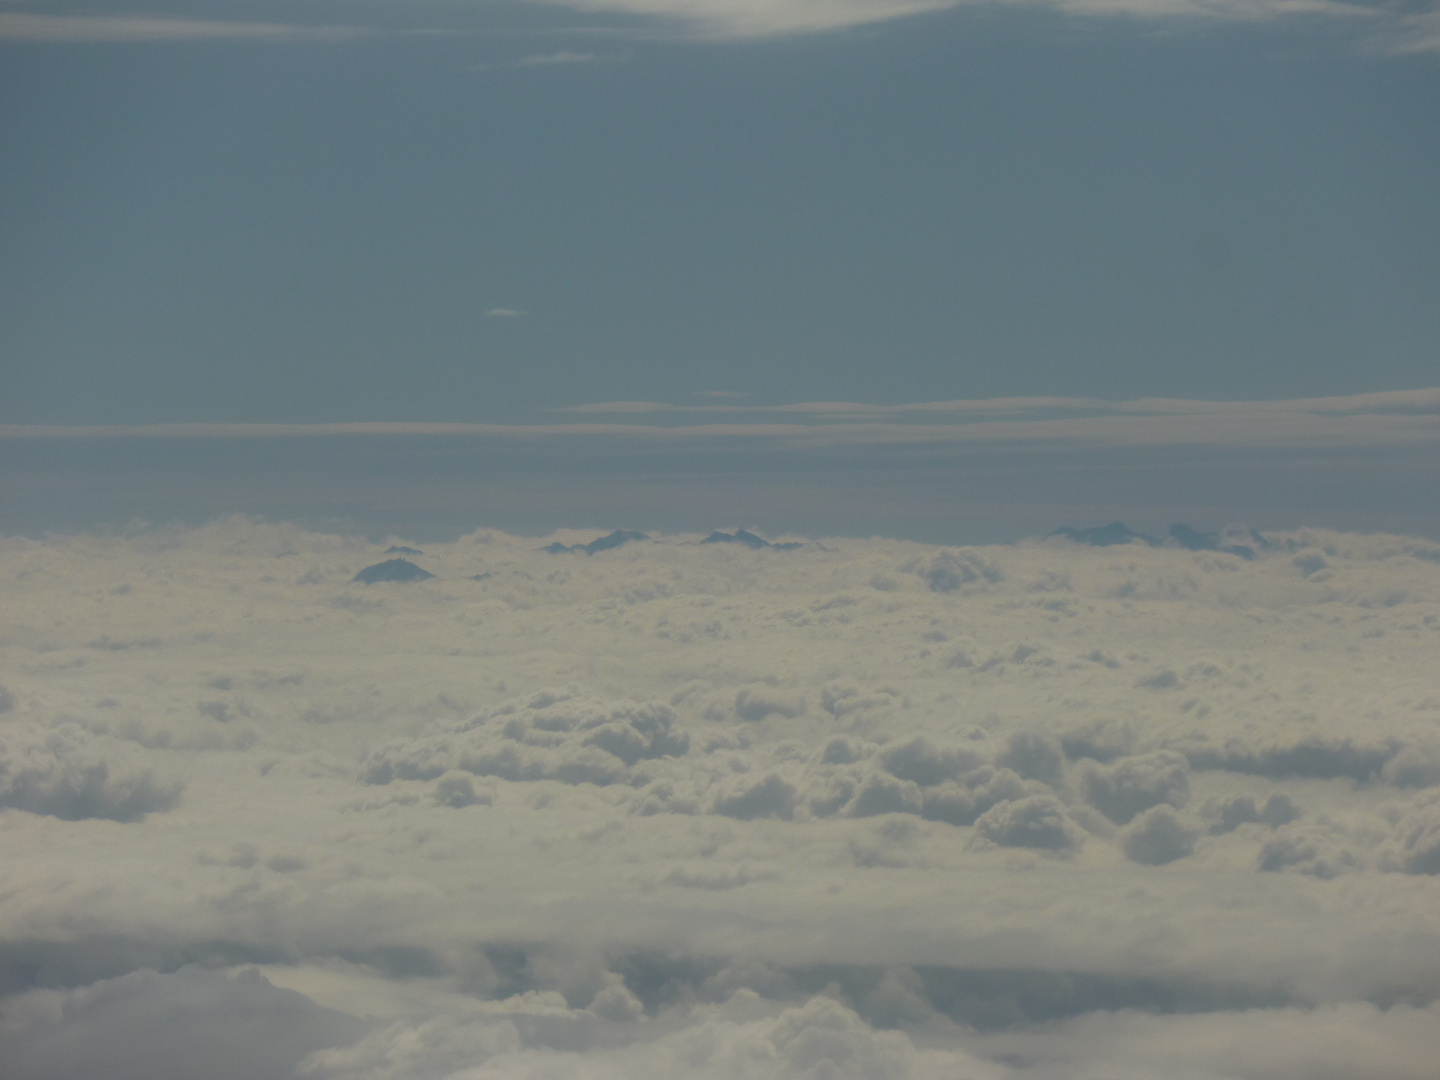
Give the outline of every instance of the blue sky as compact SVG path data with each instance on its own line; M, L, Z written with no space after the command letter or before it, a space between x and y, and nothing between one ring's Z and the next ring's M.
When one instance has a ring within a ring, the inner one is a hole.
M4 4L0 17L0 423L16 426L438 422L502 425L759 423L764 413L693 414L684 408L839 401L875 405L1003 398L1294 400L1440 386L1440 18L1434 5L1136 0L1020 4L605 0L574 4L277 3ZM558 413L579 406L636 400L683 407L669 412Z

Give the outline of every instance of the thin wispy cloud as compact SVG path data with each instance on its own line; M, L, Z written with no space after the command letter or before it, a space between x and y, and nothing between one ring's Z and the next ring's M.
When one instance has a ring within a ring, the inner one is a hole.
M653 29L660 25L685 37L709 40L765 38L840 30L965 7L1017 6L1016 0L529 0L534 3L578 12L636 16ZM1077 18L1122 18L1174 23L1274 23L1289 20L1342 20L1354 24L1372 47L1395 54L1440 50L1440 10L1432 0L1399 9L1387 3L1334 0L1032 0L1023 6L1052 9ZM312 26L272 22L249 22L161 16L138 12L108 15L55 15L20 12L0 12L0 40L48 42L115 42L198 41L216 39L267 41L344 39L379 31L362 27ZM627 56L562 49L527 55L507 65L482 64L479 68L617 63Z
M489 318L520 318L526 313L517 309L499 307L489 309L485 312L485 316Z
M1229 416L1263 417L1273 414L1331 416L1393 415L1440 416L1440 388L1320 398L1271 401L1219 401L1157 398L1115 402L1097 398L1025 397L882 404L824 401L769 405L723 404L685 405L640 401L597 402L556 408L555 412L607 416L676 414L739 415L788 415L818 422L845 421L878 421L911 418L944 419L969 422L999 417L1036 420L1062 417Z
M570 406L553 411L586 417L584 421L528 424L413 422L370 422L299 424L207 423L87 426L0 425L0 438L285 438L339 436L449 436L517 440L592 437L645 442L718 439L728 443L763 442L777 446L923 444L1076 446L1130 448L1155 446L1367 448L1440 444L1440 388L1269 402L1155 399L1115 402L1084 398L1019 398L882 405L842 402L815 402L773 406L716 405L682 406L650 402L626 401ZM707 422L685 422L693 415Z
M1393 25L1387 26L1386 39L1381 40L1391 51L1403 54L1410 54L1426 52L1440 52L1440 11L1419 11L1392 21Z
M60 43L132 43L225 40L266 42L351 40L377 33L372 29L354 26L312 26L265 22L231 21L154 16L139 14L113 15L54 15L23 12L0 12L0 40Z
M621 55L605 54L561 50L553 52L527 55L515 62L518 67L538 67L621 63L628 59Z
M964 7L1017 6L1013 0L544 0L578 10L632 14L680 23L696 36L716 39L778 36L836 30ZM1394 51L1416 51L1434 46L1433 12L1396 14L1389 5L1325 0L1034 0L1026 6L1056 10L1075 17L1122 18L1170 21L1260 23L1291 19L1341 19L1376 28L1379 36Z

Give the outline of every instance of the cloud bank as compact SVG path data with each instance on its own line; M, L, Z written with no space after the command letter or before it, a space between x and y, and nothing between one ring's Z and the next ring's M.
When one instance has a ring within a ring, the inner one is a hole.
M834 539L789 548L700 543L706 534L655 536L577 556L598 530L531 539L483 529L449 544L380 543L233 518L199 528L0 542L0 832L0 1071L8 1077L598 1077L915 1077L1428 1077L1440 1052L1440 706L1432 665L1440 634L1440 546L1419 539L1310 530L1270 535L1253 556L1139 544L1092 548L1057 539L977 549ZM392 547L434 577L365 585L352 579Z

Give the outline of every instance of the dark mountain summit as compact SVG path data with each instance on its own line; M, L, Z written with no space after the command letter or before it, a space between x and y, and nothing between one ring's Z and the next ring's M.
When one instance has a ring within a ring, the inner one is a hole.
M435 575L402 558L395 558L362 569L354 578L354 582L369 584L385 582L411 582L432 579Z
M733 533L726 533L716 530L699 543L701 544L722 543L739 543L753 550L759 550L765 548L772 548L776 550L792 550L803 546L802 542L790 542L774 544L746 530L740 529Z
M701 544L724 543L738 543L755 550L771 546L769 542L752 533L745 530L737 530L734 534L729 534L719 531L713 531L710 535L700 542Z
M1117 521L1105 526L1082 529L1063 527L1049 534L1052 537L1063 537L1074 543L1098 547L1128 544L1138 540L1150 546L1155 546L1158 542L1153 538L1134 531L1122 523Z
M595 539L587 544L565 545L557 541L540 549L551 554L557 554L577 552L592 555L621 546L631 541L644 541L649 539L648 535L635 531L617 530L611 534Z
M1051 532L1050 537L1062 537L1075 543L1098 547L1128 544L1138 541L1150 546L1161 546L1166 542L1132 530L1119 521L1105 526L1082 529L1064 527ZM1222 534L1202 532L1186 524L1176 523L1169 528L1168 542L1190 551L1216 551L1235 555L1250 561L1257 557L1255 549L1247 545L1222 543ZM1261 548L1270 546L1264 537L1252 529L1249 534Z
M406 546L396 545L387 549L386 554L417 555L422 555L424 551Z
M1217 550L1219 543L1219 535L1214 533L1203 533L1185 524L1178 523L1171 526L1169 532L1170 537L1180 546L1188 550L1196 551L1205 550Z

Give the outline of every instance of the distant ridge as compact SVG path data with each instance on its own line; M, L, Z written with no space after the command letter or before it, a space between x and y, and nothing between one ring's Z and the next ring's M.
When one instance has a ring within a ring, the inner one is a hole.
M586 544L566 545L558 541L539 549L552 554L575 553L584 553L592 556L600 552L620 547L628 542L649 540L648 535L636 531L616 530L610 534L596 539Z
M364 568L355 575L353 582L368 584L387 582L409 582L426 580L434 577L435 575L402 558L395 558Z
M417 555L422 555L423 551L408 546L396 545L387 549L386 554Z
M1062 537L1078 544L1100 547L1127 544L1139 541L1151 546L1156 546L1159 542L1155 538L1134 531L1121 522L1117 521L1104 526L1079 529L1072 527L1063 527L1055 530L1048 536L1055 537Z
M1078 544L1099 547L1129 544L1138 542L1150 546L1162 546L1167 542L1133 530L1120 521L1103 526L1080 529L1066 526L1055 530L1048 537L1059 537ZM1190 551L1218 551L1253 561L1257 556L1255 549L1249 545L1223 543L1221 534L1202 532L1184 523L1176 523L1169 528L1168 542ZM1272 545L1259 533L1252 528L1249 533L1258 547L1265 548Z
M721 531L714 531L701 542L701 544L724 543L739 543L753 550L768 548L779 550L791 550L804 546L801 542L772 543L748 531L741 529L733 533L725 533Z

